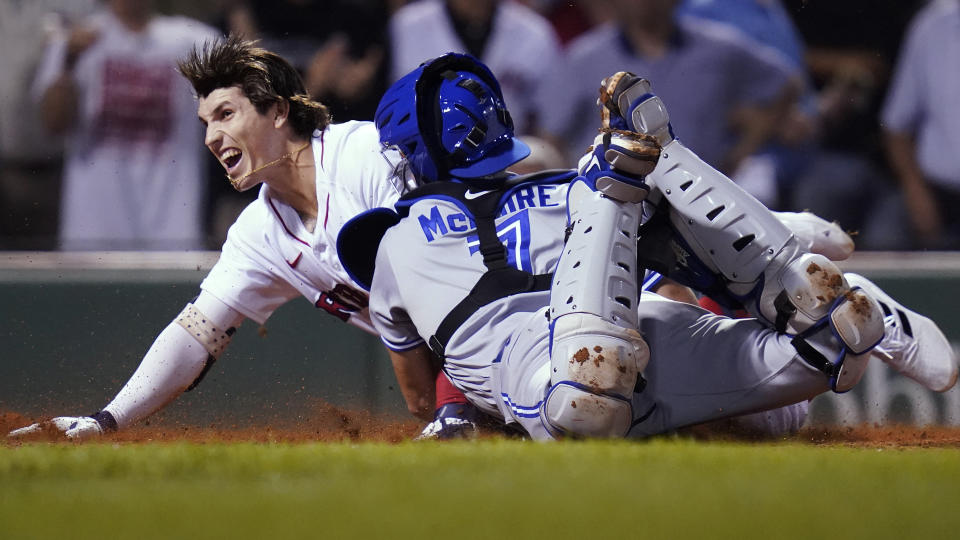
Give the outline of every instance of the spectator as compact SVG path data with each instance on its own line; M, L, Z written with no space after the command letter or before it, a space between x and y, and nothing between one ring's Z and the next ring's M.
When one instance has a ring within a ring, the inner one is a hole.
M572 2L565 0L521 0L523 4L538 12L550 21L555 30L560 43L564 46L581 34L593 27L610 20L610 9L606 0L595 0L591 2Z
M615 22L594 29L572 43L563 62L548 78L537 101L543 130L552 140L569 142L564 148L569 160L581 153L592 141L596 133L593 128L597 85L604 76L619 70L628 70L648 78L670 111L672 123L683 142L710 164L729 172L763 143L776 123L756 124L749 121L757 116L738 114L747 121L735 126L734 115L748 107L771 107L771 111L783 111L791 76L782 66L752 51L742 39L742 34L721 25L701 21L679 20L675 17L676 0L614 0ZM775 121L779 112L767 116Z
M96 0L0 0L0 50L4 51L0 58L0 97L0 168L0 249L31 249L52 248L55 243L62 155L62 143L45 136L39 121L39 109L30 94L30 87L43 50L48 30L91 13L97 8Z
M535 116L535 95L549 67L559 59L560 47L556 34L548 21L532 10L511 0L422 0L403 7L394 14L389 23L393 56L391 68L391 80L396 80L425 61L448 52L467 52L482 60L495 73L501 84L505 101L512 113L516 131L521 134L529 133L538 120Z
M240 0L226 10L226 29L232 33L261 41L262 46L288 59L304 78L311 96L326 103L336 121L371 120L380 97L386 89L386 33L388 10L385 0Z
M202 128L196 118L194 97L188 85L175 72L175 62L196 43L217 37L212 29L192 19L157 15L153 0L110 0L106 10L72 26L48 45L33 91L40 99L43 123L51 133L68 135L63 180L59 242L61 249L143 250L148 249L194 249L202 247L201 211L205 189L201 150Z
M857 244L859 249L901 249L909 245L906 223L898 191L888 169L876 121L891 68L906 22L916 9L917 0L906 0L899 2L876 2L872 0L848 0L842 3L817 2L811 3L804 0L783 0L806 43L806 64L817 93L816 157L794 164L795 174L792 207L809 209L822 216L839 222L845 229L858 231Z
M677 10L677 16L724 24L743 35L739 38L756 52L772 62L779 64L791 77L794 85L784 97L789 101L786 113L778 109L754 111L773 117L753 119L757 125L774 122L770 143L762 147L755 154L745 157L731 174L735 181L769 207L782 209L789 208L796 171L808 161L815 130L816 99L806 71L803 42L786 11L779 0L683 0Z
M846 86L830 84L822 94L815 89L807 67L804 42L780 0L685 0L679 10L683 16L710 20L728 25L744 34L744 39L752 41L757 50L766 49L767 55L784 65L796 78L797 100L777 126L770 142L756 154L747 158L733 174L737 182L769 206L787 210L809 210L820 216L839 222L844 229L860 231L859 242L862 247L884 245L901 235L890 233L900 227L885 209L896 201L896 195L875 165L861 152L835 145L821 144L822 137L832 138L831 130L837 125L837 117L849 101L837 98L850 92L837 93L834 89ZM873 218L884 214L884 221Z
M899 179L907 213L915 235L916 247L935 249L960 249L960 109L957 105L960 87L960 3L955 0L940 0L929 3L912 21L902 47L896 70L882 113L882 121L887 152L893 168Z

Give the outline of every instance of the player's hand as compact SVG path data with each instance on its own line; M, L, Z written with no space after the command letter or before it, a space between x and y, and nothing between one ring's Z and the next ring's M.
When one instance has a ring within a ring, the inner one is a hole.
M25 439L48 436L57 437L64 437L71 440L81 441L101 436L104 432L102 427L93 417L56 417L51 420L37 423L11 431L8 435L9 438L20 439Z
M479 429L477 423L479 412L472 404L453 403L441 406L435 413L434 420L428 424L414 440L420 441L425 440L440 440L473 438L477 436Z

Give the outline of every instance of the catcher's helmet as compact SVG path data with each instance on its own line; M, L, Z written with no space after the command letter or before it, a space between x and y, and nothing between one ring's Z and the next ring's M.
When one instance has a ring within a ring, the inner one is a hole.
M399 80L386 91L374 116L382 145L399 148L417 183L445 180L449 175L468 180L496 174L529 155L530 148L514 136L513 122L506 108L499 84L487 67L474 57L462 54L449 53L423 64Z

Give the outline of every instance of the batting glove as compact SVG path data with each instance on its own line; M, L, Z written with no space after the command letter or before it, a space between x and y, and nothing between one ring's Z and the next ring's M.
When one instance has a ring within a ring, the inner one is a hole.
M82 417L56 417L51 420L37 423L11 431L8 435L9 438L27 438L45 433L65 437L70 440L81 441L101 436L105 431L99 422L92 417L86 416Z

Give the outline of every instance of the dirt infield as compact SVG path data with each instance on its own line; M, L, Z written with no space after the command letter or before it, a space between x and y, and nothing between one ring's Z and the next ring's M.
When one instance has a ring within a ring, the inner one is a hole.
M188 441L193 442L299 442L370 441L394 443L412 439L422 428L420 421L377 417L365 411L348 410L324 403L319 403L299 422L272 421L257 425L234 427L184 425L173 422L149 422L108 436L106 440L131 443ZM28 417L14 412L0 411L0 435L15 429L44 419ZM32 436L28 439L53 442L62 440L57 432L47 429L42 432Z
M349 441L398 443L413 438L422 427L419 421L377 417L365 411L349 410L319 402L304 420L294 423L265 423L259 426L229 427L204 427L179 425L175 423L148 423L107 436L105 440L128 443L167 442L288 442L292 443ZM924 426L881 426L833 427L807 427L796 434L779 440L817 445L864 447L960 447L960 427ZM32 418L13 412L0 412L0 435L42 419ZM703 440L758 440L754 437L724 434L691 433L684 435ZM56 432L49 429L30 437L34 441L58 442L63 440ZM17 444L6 440L5 444Z

